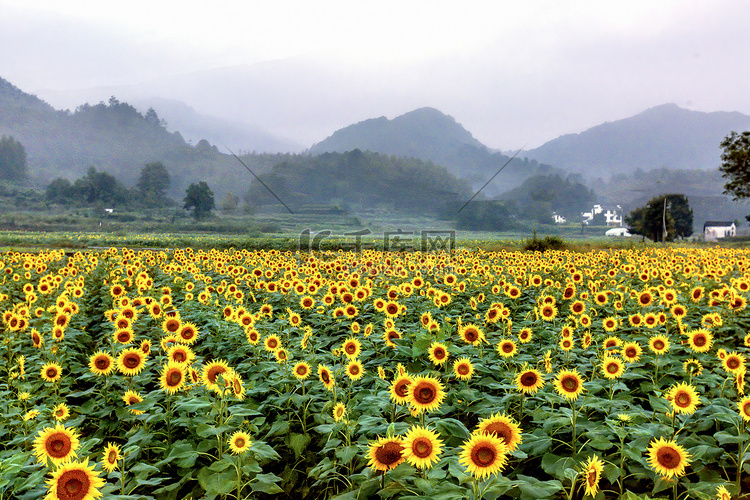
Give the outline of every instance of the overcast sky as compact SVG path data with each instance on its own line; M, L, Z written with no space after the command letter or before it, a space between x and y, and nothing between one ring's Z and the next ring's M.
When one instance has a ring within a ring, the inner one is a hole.
M130 86L182 100L202 112L248 121L309 146L352 122L383 115L390 118L422 106L431 106L453 116L483 143L499 149L531 148L565 133L578 132L597 124L631 116L647 108L668 102L699 111L739 111L750 115L750 2L745 0L551 1L352 1L216 1L0 0L0 75L23 90L37 94L56 106L73 106L71 99L99 99L92 88ZM255 77L247 94L223 95L220 87L178 84L196 71L240 67Z

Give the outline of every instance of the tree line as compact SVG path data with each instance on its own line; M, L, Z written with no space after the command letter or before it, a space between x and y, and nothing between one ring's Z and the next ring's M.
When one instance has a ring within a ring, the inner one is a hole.
M111 174L103 171L98 171L92 165L84 176L72 182L63 178L57 178L50 182L45 191L45 197L48 203L76 206L96 205L102 208L135 209L155 209L167 207L177 207L178 203L166 195L172 181L169 172L162 162L146 163L142 168L136 185L130 190ZM191 211L196 219L206 218L215 207L214 195L205 181L190 184L186 191L183 208Z

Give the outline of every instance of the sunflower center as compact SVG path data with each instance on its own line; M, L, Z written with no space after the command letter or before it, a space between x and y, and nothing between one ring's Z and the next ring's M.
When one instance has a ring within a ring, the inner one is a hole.
M110 450L108 454L108 455L107 459L109 463L115 463L117 460L117 454L115 450Z
M680 455L675 449L668 447L662 447L657 453L657 461L659 465L667 469L673 469L679 466L680 462Z
M403 447L399 443L390 441L377 448L375 455L377 461L389 468L395 465L401 460Z
M57 375L57 370L53 368L49 368L46 372L47 377L51 379L55 378Z
M414 396L418 403L425 405L430 403L434 401L436 397L436 393L435 388L430 385L425 384L421 384L414 390Z
M492 434L499 438L503 439L506 445L509 444L513 434L512 430L510 429L508 425L502 422L493 422L484 429L486 433Z
M589 487L593 488L597 483L597 471L595 470L590 470L587 477L587 482L589 486Z
M186 361L187 357L185 353L181 351L177 351L173 353L173 360L177 362L181 363Z
M352 365L349 369L349 373L352 375L358 375L360 371L359 368L360 367L356 365Z
M465 337L467 341L471 342L475 342L478 338L478 334L476 330L472 329L467 329L464 334Z
M126 355L123 361L123 364L129 369L133 369L139 366L140 362L140 357L136 355Z
M394 391L398 396L403 397L401 398L406 397L409 383L408 381L399 381L396 385L394 389Z
M735 357L730 357L727 361L727 366L731 369L737 369L740 365L739 359Z
M686 392L679 392L675 397L675 402L679 407L684 408L688 407L691 403L691 399L690 395Z
M63 473L58 480L57 487L57 493L59 498L65 500L80 500L84 498L89 494L90 482L85 472L81 470L75 469Z
M71 450L71 443L69 437L63 434L56 434L51 436L47 443L47 452L52 456L56 458L62 458L68 455Z
M609 363L607 366L607 372L611 374L614 374L618 372L619 370L619 368L617 364L615 363Z
M458 366L457 370L460 375L468 375L470 371L470 368L468 364L463 364L463 363Z
M577 391L579 385L577 380L572 377L566 377L562 379L561 384L563 388L566 392L573 392Z
M445 358L446 357L446 353L444 349L440 348L436 348L433 353L434 357L439 360L441 360Z
M412 444L412 453L420 458L426 458L430 456L432 452L433 448L431 441L427 438L421 437L414 440Z
M496 450L492 447L488 445L480 445L471 450L471 458L473 463L480 467L487 467L493 464L497 456Z
M327 371L323 371L321 374L321 380L322 380L324 384L328 384L330 382L330 378L328 373Z
M631 348L626 349L625 353L627 357L632 358L634 358L636 355L637 354L635 349L631 347Z
M245 445L245 439L241 437L239 437L235 439L235 447L239 448L243 448Z
M213 383L216 383L216 380L219 375L226 372L225 368L221 366L215 366L208 371L207 375L207 379Z
M656 350L660 350L664 349L665 345L663 341L661 340L656 340L654 343L654 347Z
M345 348L346 353L350 355L352 355L356 353L356 346L353 344L347 344Z
M171 387L175 387L180 385L182 381L183 377L182 372L176 370L172 370L169 374L167 378L167 385Z
M502 347L502 351L507 354L510 354L513 350L513 346L511 343L507 342L508 343L503 343Z
M96 359L95 364L95 365L98 369L103 370L109 367L109 363L110 364L108 359L103 357L101 357Z
M537 382L537 375L532 372L527 372L522 375L520 379L521 385L525 387L530 387L534 386Z
M693 340L693 342L696 346L701 347L705 346L707 342L707 338L703 335L696 335Z

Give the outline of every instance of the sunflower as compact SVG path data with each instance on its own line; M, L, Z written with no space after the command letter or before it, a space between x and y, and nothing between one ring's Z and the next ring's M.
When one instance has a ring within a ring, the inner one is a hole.
M745 364L745 356L739 353L733 352L727 354L724 360L722 360L722 364L725 370L731 374L736 375L740 373L744 373L746 371Z
M396 302L391 300L386 302L383 311L388 318L396 318L401 311L401 306Z
M253 345L257 345L258 341L259 343L260 336L259 332L254 328L250 327L245 330L245 335L247 340L249 344Z
M458 332L460 336L466 343L474 345L478 345L485 340L485 336L482 330L476 325L472 323L468 323L460 327Z
M564 369L559 372L554 382L556 391L567 399L574 400L584 391L583 381L577 370L570 370Z
M77 432L73 429L69 429L58 423L53 427L49 427L42 430L34 441L34 452L39 462L44 464L49 459L52 463L57 465L72 460L75 456L80 444Z
M552 321L556 318L558 311L554 305L550 304L544 304L539 310L539 314L542 320L547 321Z
M604 318L602 321L602 325L605 331L607 332L611 332L617 329L619 322L617 318L612 316L611 316Z
M527 343L531 341L533 336L532 331L530 328L526 327L521 329L518 334L518 341L521 343Z
M281 341L279 337L275 334L267 337L264 341L264 347L266 351L273 352L282 347Z
M505 414L498 413L482 419L477 424L476 432L482 434L490 434L502 439L508 453L513 452L522 441L521 428L513 419Z
M692 376L699 376L703 370L703 366L701 362L695 359L691 358L683 362L683 370Z
M126 391L122 398L126 405L128 406L142 402L143 398L139 394L132 391ZM135 415L140 415L144 413L142 410L130 409L130 412Z
M309 364L303 361L296 364L293 368L293 373L295 377L299 380L304 380L308 378L310 374L311 369Z
M323 383L327 390L332 390L335 384L335 380L329 367L319 364L318 367L318 372L319 380Z
M690 464L690 456L684 448L672 440L667 441L660 437L658 440L652 441L648 449L648 462L660 476L669 478L676 477L683 475L686 467Z
M89 367L90 371L98 376L103 375L109 375L115 368L115 360L108 354L98 350L98 352L89 357Z
M647 290L642 292L638 295L638 302L642 307L646 307L650 305L653 301L653 296L651 292Z
M534 395L540 388L544 386L544 379L541 373L534 369L527 369L518 373L515 378L516 387L521 393Z
M147 339L143 339L139 345L139 349L146 355L149 355L151 350L151 341Z
M571 312L575 315L579 315L584 313L585 311L585 304L583 301L577 300L572 303L571 303L569 307Z
M393 380L389 390L390 397L396 404L404 404L408 403L408 388L413 382L413 378L407 374L399 375Z
M499 355L504 358L510 358L514 356L517 352L517 347L514 341L510 339L503 339L497 344L496 349Z
M235 431L230 437L228 441L229 447L233 454L242 454L248 450L252 443L249 435L242 431Z
M644 316L638 313L636 313L629 316L628 319L629 324L634 327L638 327L642 325L644 321Z
M192 363L195 358L194 352L187 346L176 344L167 350L167 357L169 360L182 365L188 365Z
M177 317L168 317L161 323L162 330L166 333L176 334L180 329L182 325L181 320Z
M429 376L419 376L414 378L412 383L407 387L407 398L413 410L417 413L435 410L439 407L446 394L440 381L433 377Z
M742 400L738 402L738 406L740 415L746 422L750 422L750 396L745 396Z
M166 365L164 365L160 375L159 381L161 389L169 394L173 394L180 390L185 384L186 377L185 364L170 360Z
M432 363L437 366L440 366L446 362L448 355L448 351L447 347L443 344L438 342L433 342L430 346L428 351L429 353L429 358Z
M457 379L467 381L471 379L474 373L474 366L468 358L464 357L454 361L453 366L453 372Z
M673 410L677 413L692 414L700 402L698 394L695 388L691 385L681 382L668 390L665 395L666 399L671 403Z
M657 335L650 338L648 344L650 349L654 354L661 355L667 353L669 350L670 344L669 340L666 336L662 335Z
M686 307L680 304L676 304L671 307L670 311L673 317L677 319L681 319L685 317L687 313L687 311Z
M713 343L713 335L707 330L702 328L688 332L688 344L694 352L702 353L710 350Z
M43 380L47 382L55 382L61 378L62 368L59 364L55 363L47 363L42 366L40 371L40 375Z
M414 425L402 439L403 453L407 462L413 466L420 469L429 468L437 462L442 451L443 442L435 432L426 428Z
M459 459L460 464L466 466L468 472L480 479L498 472L506 465L507 459L507 449L502 439L492 434L473 434L470 439L463 444Z
M56 421L63 421L67 419L70 415L70 411L68 407L65 403L60 403L53 409L52 414Z
M31 334L32 341L33 343L33 347L37 348L41 348L42 345L44 341L42 335L36 329L32 329Z
M597 493L599 484L603 470L604 463L596 456L591 456L583 466L583 470L585 485L585 495L589 495L595 497Z
M725 486L722 485L717 488L716 495L716 499L719 500L732 500L732 497L730 493Z
M625 369L621 359L609 356L605 356L602 362L602 372L605 378L612 380L618 378L623 374Z
M387 346L394 348L396 348L396 344L392 341L402 338L401 333L396 330L392 328L389 328L384 332L383 337Z
M359 380L363 376L365 371L361 362L356 359L351 359L347 365L346 369L346 373L349 378L353 381Z
M342 421L346 414L346 407L343 403L339 402L333 407L332 413L333 417L336 422Z
M139 348L130 348L122 351L119 355L117 361L117 368L123 375L130 376L134 376L140 373L145 368L146 356Z
M361 352L361 344L359 340L351 337L344 341L342 346L342 350L345 356L349 359L354 359L358 357Z
M202 374L202 382L207 388L216 392L221 392L228 384L228 382L232 374L232 370L228 365L226 361L220 360L215 360L208 363L203 367ZM219 376L224 377L224 387L219 386Z
M698 287L693 288L690 293L690 297L693 302L699 302L703 296L705 291L706 290L702 287L698 286Z
M570 338L562 338L559 343L559 347L564 351L571 351L575 345L574 339Z
M103 495L98 489L106 484L105 480L99 477L99 473L94 470L94 466L88 466L88 458L81 462L75 461L63 464L56 470L52 473L52 477L48 480L49 490L44 500L95 500Z
M404 447L401 439L394 437L386 437L369 444L368 458L369 457L368 465L373 469L385 472L394 468L401 464L405 460Z
M196 325L189 322L182 323L182 324L177 333L178 340L184 344L191 345L196 342L199 335L199 333Z
M108 443L105 447L102 457L102 466L109 474L118 468L118 463L122 456L121 450L120 446L113 443Z
M634 342L630 342L622 344L621 354L624 360L630 363L635 362L639 360L642 353L642 349L638 343Z

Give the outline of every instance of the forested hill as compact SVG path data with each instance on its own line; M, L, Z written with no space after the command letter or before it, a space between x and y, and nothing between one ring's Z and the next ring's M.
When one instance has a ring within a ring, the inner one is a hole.
M98 170L110 173L127 186L134 185L143 166L147 163L160 161L167 167L172 179L170 194L180 200L184 195L185 189L191 182L206 181L216 193L232 192L241 196L246 192L252 177L236 159L205 141L200 141L195 145L188 144L178 132L167 131L167 125L153 109L142 115L131 105L113 97L107 103L83 104L73 111L56 109L34 96L26 93L0 77L0 135L9 135L24 145L28 158L28 168L30 181L42 188L53 179L61 177L71 180L83 177L92 166ZM266 171L288 155L267 154L242 157L245 162L258 172Z
M372 206L376 204L385 204L395 208L421 212L434 212L444 208L448 203L466 199L472 194L468 185L451 174L444 167L417 159L391 156L356 149L345 153L325 153L317 156L297 155L275 166L271 172L261 176L264 183L286 204L293 208L311 204ZM279 203L260 182L254 181L246 198L247 204L258 206Z
M357 149L382 153L389 155L417 158L444 166L452 173L467 180L476 188L482 185L508 161L509 157L486 147L452 117L432 108L421 108L389 120L383 117L366 120L340 129L324 140L310 147L310 154L319 154L325 152L343 152ZM519 185L527 178L539 174L552 173L552 168L522 157L513 159L494 184L488 187L487 195Z
M665 104L647 110L632 117L599 125L578 134L566 134L524 154L537 160L573 172L579 172L591 178L600 177L602 172L631 174L637 169L649 170L658 168L716 170L720 163L720 143L730 131L750 130L750 116L735 112L715 112L707 113L683 109L674 104Z

